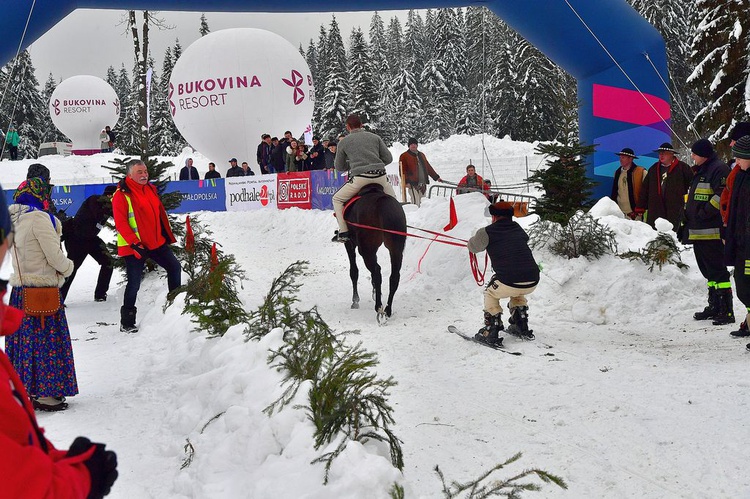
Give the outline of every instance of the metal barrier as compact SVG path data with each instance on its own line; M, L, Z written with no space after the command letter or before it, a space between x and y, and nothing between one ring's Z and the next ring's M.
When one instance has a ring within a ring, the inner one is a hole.
M500 191L495 189L490 189L486 191L479 189L473 189L464 187L463 190L472 190L485 194L489 191L491 198L497 201L503 200L514 205L515 215L517 217L524 216L528 214L536 204L537 198L531 195ZM427 194L427 198L432 198L433 194L443 197L453 197L458 186L440 184L430 185Z

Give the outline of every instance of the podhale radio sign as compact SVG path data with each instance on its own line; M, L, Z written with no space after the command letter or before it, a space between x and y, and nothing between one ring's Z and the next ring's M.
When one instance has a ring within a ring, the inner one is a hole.
M226 211L246 211L258 209L275 209L277 196L276 189L276 179L271 175L264 176L236 177L230 177L225 179L226 200Z
M306 61L293 45L278 35L264 30L248 28L236 28L217 31L202 37L189 46L178 59L171 73L168 96L171 115L176 126L191 146L215 163L219 172L226 173L229 158L234 157L249 160L256 157L256 149L262 134L269 133L281 136L287 129L299 137L310 124L314 105L314 88L310 71Z

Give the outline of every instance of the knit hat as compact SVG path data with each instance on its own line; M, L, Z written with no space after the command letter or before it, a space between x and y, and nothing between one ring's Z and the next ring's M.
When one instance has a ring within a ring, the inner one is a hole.
M26 177L27 179L36 177L43 179L46 183L50 183L50 170L45 166L39 163L34 163L29 166Z
M691 152L700 157L709 158L713 155L714 151L713 147L711 143L708 139L702 138L695 142L691 148Z
M408 145L412 145L413 144L418 145L418 143L417 139L413 137L408 139Z
M328 147L335 146L337 146L337 142L334 140L329 140L328 145Z
M664 142L654 152L670 152L675 153L677 152L673 147L671 143Z
M505 217L512 217L514 214L514 209L512 204L504 201L500 201L496 203L489 206L489 212L492 216Z
M626 156L630 157L634 159L638 159L633 150L634 149L628 148L623 148L620 152L616 153L615 154L619 156Z
M14 192L13 199L20 204L24 204L38 207L46 210L48 207L48 202L50 191L50 187L48 183L41 178L37 177L32 177L22 182Z
M103 195L112 195L117 190L117 186L115 185L108 185L104 190Z
M746 135L750 135L750 122L737 122L734 127L730 135L730 140L738 141L742 137Z
M741 159L750 159L750 135L746 135L737 140L732 149L732 153L733 157Z

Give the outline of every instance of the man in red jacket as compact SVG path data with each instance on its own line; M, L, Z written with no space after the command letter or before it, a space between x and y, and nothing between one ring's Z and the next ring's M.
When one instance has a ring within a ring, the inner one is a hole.
M2 481L0 488L0 498L53 498L98 499L108 494L118 475L116 453L105 450L105 444L96 444L83 437L78 437L68 451L55 449L38 425L30 399L19 377L5 353L0 349L0 466ZM0 336L11 335L17 330L23 317L23 312L4 304L2 297L5 293L4 283L0 292ZM11 233L11 224L4 198L0 198L0 262L4 259L8 244L6 237Z
M124 302L121 308L121 332L137 332L136 319L137 309L135 305L146 259L152 260L166 270L169 292L181 286L181 266L168 245L176 242L170 226L166 211L160 199L155 186L150 184L146 165L141 161L136 161L128 166L126 177L120 182L112 200L113 215L117 233L118 255L124 258L126 266L127 283L124 294Z

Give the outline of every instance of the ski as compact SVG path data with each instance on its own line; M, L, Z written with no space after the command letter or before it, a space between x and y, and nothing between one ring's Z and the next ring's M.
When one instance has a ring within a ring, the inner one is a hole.
M523 354L520 352L507 350L502 344L498 345L491 345L487 343L477 340L472 336L470 336L460 330L455 326L449 325L447 329L449 332L457 335L463 339L486 347L498 351L508 354L518 356Z

